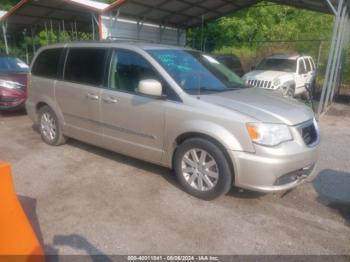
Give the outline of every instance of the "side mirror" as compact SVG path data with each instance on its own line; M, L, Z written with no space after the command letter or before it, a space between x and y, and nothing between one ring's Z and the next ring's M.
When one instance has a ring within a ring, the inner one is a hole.
M145 80L141 80L139 83L137 90L138 93L148 96L157 97L162 97L162 84L157 80L151 79L147 79Z

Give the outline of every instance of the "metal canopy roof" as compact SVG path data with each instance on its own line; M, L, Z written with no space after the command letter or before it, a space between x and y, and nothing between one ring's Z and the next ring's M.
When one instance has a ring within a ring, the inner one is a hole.
M164 0L118 0L108 8L105 10L115 10L120 9L120 16L133 18L176 27L181 28L186 28L195 27L201 25L202 21L209 21L230 14L243 8L249 7L260 2L260 0L170 0L172 1ZM333 13L331 6L337 6L339 0L269 0L272 2L320 12ZM344 1L350 2L349 0Z
M0 18L0 21L7 22L8 30L13 31L19 30L24 28L37 27L43 27L45 23L54 23L54 25L63 21L72 23L73 21L80 29L85 27L88 31L87 25L91 25L91 13L100 14L110 5L102 3L88 0L22 0L8 12ZM70 25L66 25L68 30L69 26Z
M199 26L203 21L207 22L234 12L261 2L261 0L156 0L117 0L110 5L90 0L21 0L17 5L4 15L0 17L0 21L6 21L8 25L8 30L19 30L33 26L42 26L49 21L55 24L63 21L76 23L80 30L85 27L87 31L89 28L85 25L91 24L91 13L98 15L111 11L115 12L118 10L120 16L128 18L141 20L184 29ZM293 6L310 10L328 13L332 13L331 5L336 6L340 0L271 0L271 2ZM349 5L350 0L345 0Z

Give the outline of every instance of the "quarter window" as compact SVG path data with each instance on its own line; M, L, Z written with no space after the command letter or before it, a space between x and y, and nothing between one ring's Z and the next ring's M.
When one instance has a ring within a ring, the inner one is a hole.
M309 59L307 59L309 58L305 59L306 66L307 72L308 72L312 71L312 67Z
M150 79L155 79L160 80L157 73L155 72L153 68L144 58L137 54L133 52L124 50L117 50L114 54L112 59L110 71L109 84L109 88L113 89L127 92L134 93L138 85L141 80Z
M57 49L48 49L40 53L33 66L32 70L32 74L38 76L46 77L51 78L57 78L59 65L62 52L63 49L59 48L60 49L56 48Z
M73 48L69 50L69 52L65 69L65 80L83 84L98 86L102 85L103 76L104 72L105 64L105 58L106 50L101 48Z

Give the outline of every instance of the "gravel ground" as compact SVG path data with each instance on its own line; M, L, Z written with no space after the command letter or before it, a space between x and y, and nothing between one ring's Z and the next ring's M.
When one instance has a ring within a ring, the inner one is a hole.
M72 140L66 145L59 147L51 147L41 142L40 136L33 130L30 120L24 114L3 114L0 118L0 159L11 163L17 192L39 238L48 254L230 254L350 254L350 107L337 105L321 120L322 143L320 149L320 156L317 168L318 176L312 183L305 184L286 194L280 193L267 195L234 189L226 196L211 202L200 201L186 194L178 187L173 175L169 170Z

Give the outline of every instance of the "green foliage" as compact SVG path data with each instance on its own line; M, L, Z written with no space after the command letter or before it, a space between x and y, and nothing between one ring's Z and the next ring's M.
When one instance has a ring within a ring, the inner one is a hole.
M250 8L239 11L230 16L224 17L206 25L204 29L204 35L209 51L212 49L219 49L225 46L233 46L237 47L248 46L255 46L258 41L283 40L323 39L329 39L332 30L333 20L333 16L319 13L302 10L291 7L276 5L271 5L263 1L262 3ZM189 46L194 43L198 46L202 36L201 28L196 28L190 32L188 42ZM299 48L304 49L303 45Z
M315 60L319 60L319 72L321 77L324 74L328 59L328 54L334 21L334 17L330 15L295 8L291 7L272 4L268 2L261 2L260 4L240 11L207 24L203 28L196 28L188 32L188 45L208 52L232 54L237 54L241 59L244 67L247 71L254 64L258 63L262 58L275 53L294 53L307 54L313 56ZM345 65L344 81L350 84L350 49L347 54ZM304 40L325 40L323 41L302 41Z
M17 3L20 1L18 0L1 0L0 5L0 10L8 10Z

